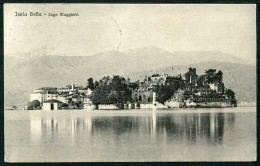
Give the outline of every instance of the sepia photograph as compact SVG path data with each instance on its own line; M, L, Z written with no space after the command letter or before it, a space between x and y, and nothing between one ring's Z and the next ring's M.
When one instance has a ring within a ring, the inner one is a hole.
M219 162L256 161L257 156L256 109L257 88L256 69L256 5L252 4L86 4L50 4L46 3L32 4L6 3L4 7L4 160L11 163L34 162L174 162Z

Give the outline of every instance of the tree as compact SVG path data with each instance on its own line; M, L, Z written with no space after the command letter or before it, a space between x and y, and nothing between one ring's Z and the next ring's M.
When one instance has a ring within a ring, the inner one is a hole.
M95 88L99 86L99 85L98 81L95 81L94 86Z
M198 77L197 82L197 86L199 87L203 87L206 82L205 83L206 77L206 75L202 75Z
M221 70L219 70L216 74L216 70L214 69L208 69L210 70L206 70L205 74L206 72L205 78L206 76L207 83L212 83L217 82L221 83L223 79L223 74Z
M75 106L78 110L81 106L81 101L77 101L79 102L75 102Z
M66 103L62 103L62 106L60 107L66 108L70 106Z
M126 79L125 78L118 76L114 76L113 78L109 78L107 75L107 77L103 77L98 83L98 85L93 91L90 97L94 105L95 104L123 104L132 99L131 96L131 92L130 88L128 88Z
M32 109L36 109L40 107L40 102L37 100L33 100L32 102L28 102L27 104L27 108Z
M136 83L128 83L128 87L131 91L132 90L138 89L139 85L139 84L135 82Z
M228 97L231 101L231 104L236 107L237 106L237 102L235 97L235 93L230 89L228 89L227 88L226 93Z
M93 80L93 78L91 77L86 81L88 81L87 85L87 89L88 88L91 90L93 90L95 87Z
M168 86L162 85L160 85L156 94L156 101L162 104L163 104L173 96L175 91Z
M174 93L175 100L179 102L183 102L184 98L184 90L179 90Z
M226 92L227 96L232 100L236 99L235 98L235 94L231 89L227 89Z
M168 77L165 82L165 85L161 85L156 87L155 89L156 95L156 101L163 104L173 96L176 91L180 88L182 83L181 78L175 77Z
M214 69L209 69L205 71L206 81L207 79L206 83L212 83L214 80L214 78L216 74L216 70Z
M223 74L221 70L219 70L217 74L216 75L216 76L220 83L221 81L222 83L223 78Z

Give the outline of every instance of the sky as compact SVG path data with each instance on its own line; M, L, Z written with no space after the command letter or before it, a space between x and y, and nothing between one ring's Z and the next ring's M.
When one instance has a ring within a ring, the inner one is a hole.
M236 56L246 60L255 61L256 57L256 6L252 4L209 5L197 4L190 5L184 4L4 4L4 47L5 55L15 55L22 54L38 56L45 55L86 56L112 50L124 51L122 50L151 46L155 46L170 51L218 51ZM15 12L38 12L45 13L47 16L35 17L21 17L15 16ZM72 17L49 17L48 14L61 13L78 13L80 16Z

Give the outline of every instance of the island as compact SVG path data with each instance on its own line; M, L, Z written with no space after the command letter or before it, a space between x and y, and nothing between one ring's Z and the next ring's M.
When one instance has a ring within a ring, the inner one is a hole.
M66 87L44 87L37 89L32 93L30 95L30 100L25 107L25 109L30 110L38 109L47 110L72 109L100 109L104 110L125 109L151 109L156 108L160 109L177 108L215 108L236 107L237 103L234 92L230 89L225 88L223 80L223 73L214 69L209 69L205 71L205 73L199 76L196 72L196 68L192 68L190 67L184 75L180 74L174 75L156 73L150 76L145 76L144 81L139 81L139 80L131 82L129 78L125 78L115 74L113 77L106 76L95 82L92 78L88 78L86 86L75 86L75 84L64 86Z

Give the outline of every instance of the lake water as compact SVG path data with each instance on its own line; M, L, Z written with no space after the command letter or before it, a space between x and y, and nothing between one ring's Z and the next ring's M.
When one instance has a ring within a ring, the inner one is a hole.
M251 161L256 160L256 107L239 107L237 108L211 109L189 109L167 110L121 110L107 111L95 110L91 111L75 110L43 111L29 111L23 110L5 111L5 161L10 162L69 162L108 161Z

